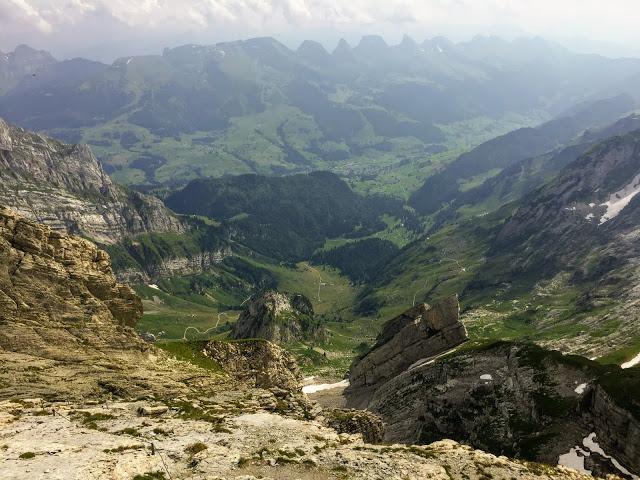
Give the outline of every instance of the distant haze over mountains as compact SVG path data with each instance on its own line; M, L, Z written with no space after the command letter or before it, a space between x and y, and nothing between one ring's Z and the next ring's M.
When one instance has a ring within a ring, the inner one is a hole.
M159 53L165 46L193 43L210 44L225 40L273 35L294 49L304 38L313 38L333 48L341 36L352 42L363 34L380 33L391 43L396 43L405 32L419 39L443 35L456 40L468 40L477 34L498 35L509 38L520 36L542 36L583 52L607 54L613 56L628 56L640 39L637 28L637 3L633 0L564 0L560 2L540 0L532 7L531 2L523 0L458 0L454 2L438 0L277 0L242 0L226 1L166 0L162 2L127 2L96 0L73 2L62 0L23 0L0 4L0 50L12 50L14 46L23 43L50 50L62 58L80 56L111 62L116 56Z
M366 29L360 32L352 30L322 30L276 34L272 36L293 51L309 40L322 46L328 51L333 51L343 40L352 45L357 45L363 37L380 36L390 46L402 44L407 36L419 43L439 37L445 37L456 43L472 42L482 38L494 38L511 42L539 38L577 53L599 55L612 58L640 58L640 47L636 47L632 44L609 42L601 42L590 38L580 37L567 37L552 39L533 35L528 32L505 27L497 27L484 34L477 34L459 35L449 32L438 33L419 30L414 32L385 34L385 31L373 31ZM112 40L94 45L75 44L70 47L52 47L49 42L38 42L31 39L18 43L0 43L0 52L10 52L26 44L38 50L47 50L56 58L63 60L80 57L109 64L124 56L157 55L167 48L187 44L214 44L248 40L251 36L203 38L199 36L181 35L174 39L141 37L133 41Z
M56 62L49 53L24 46L0 56L0 116L13 123L75 143L89 143L116 182L132 185L183 185L194 178L249 173L273 175L329 170L348 178L374 183L366 188L405 196L438 166L440 153L447 152L448 158L493 137L521 127L531 127L563 114L577 104L625 95L630 96L620 110L633 110L640 95L640 59L611 59L594 55L576 54L557 44L538 37L509 40L486 36L457 44L442 36L422 41L406 35L399 43L390 44L380 35L365 35L354 44L342 39L332 51L315 41L305 40L295 51L270 36L208 45L188 44L163 50L162 55L126 55L111 64L80 58Z

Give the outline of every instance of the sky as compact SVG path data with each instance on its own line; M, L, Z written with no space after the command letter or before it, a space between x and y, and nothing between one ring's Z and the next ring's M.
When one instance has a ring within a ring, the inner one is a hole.
M21 43L50 51L59 58L83 56L109 62L120 56L162 52L163 48L189 43L212 43L262 36L273 36L294 48L304 39L319 40L331 49L342 36L354 43L362 34L381 34L391 43L396 43L406 33L419 41L443 34L455 41L466 40L477 34L492 34L510 38L521 36L540 36L560 43L574 50L614 56L640 56L640 0L0 0L0 50L9 51Z

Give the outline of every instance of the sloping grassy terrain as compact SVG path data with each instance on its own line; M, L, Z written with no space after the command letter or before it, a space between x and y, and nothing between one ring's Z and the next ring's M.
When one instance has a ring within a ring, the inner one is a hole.
M164 332L160 337L164 339L201 338L213 338L227 333L232 323L236 320L242 307L257 290L253 284L236 276L228 264L223 263L204 273L165 279L158 282L158 286L136 285L136 290L143 300L145 314L136 329L156 334ZM315 311L328 321L346 321L351 318L350 308L355 296L355 290L347 279L334 270L320 266L313 267L304 262L293 266L286 266L263 259L239 257L246 265L256 270L266 270L273 276L273 283L268 286L286 292L302 293L312 301ZM222 277L228 277L229 283L223 284L217 280Z

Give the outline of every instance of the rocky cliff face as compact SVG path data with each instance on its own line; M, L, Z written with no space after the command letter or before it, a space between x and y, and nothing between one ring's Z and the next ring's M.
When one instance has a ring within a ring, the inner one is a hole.
M542 462L554 465L578 445L589 459L582 467L597 474L624 473L614 462L594 449L588 450L582 443L592 433L606 453L631 472L638 472L637 451L638 420L631 412L614 401L597 386L598 379L605 374L614 374L621 370L617 367L604 367L581 357L567 356L532 345L499 342L491 344L466 347L407 369L377 388L363 401L359 396L360 405L381 417L385 424L384 442L428 444L446 437L497 454Z
M47 225L55 230L83 235L101 243L113 243L125 237L149 231L163 232L184 230L181 222L157 199L131 191L126 191L112 183L87 145L70 145L9 125L0 118L0 203L17 211L22 215Z
M142 315L142 303L130 287L117 282L111 268L109 256L88 240L58 232L24 218L5 208L0 208L0 365L0 399L41 397L60 401L110 397L129 398L152 394L171 398L213 388L221 379L203 376L188 365L176 366L174 361L141 340L132 327Z
M615 398L611 392L599 385L595 386L591 392L588 403L585 409L587 419L594 426L593 430L597 435L600 446L607 452L616 452L615 457L621 463L640 476L640 412L638 408L638 384L640 377L640 369L635 370L635 385L631 382L626 383L624 378L620 380L622 394L629 401L635 404L635 412L627 407L622 406L619 398Z
M147 349L131 328L142 315L142 303L129 287L118 283L112 273L108 255L87 240L62 234L18 216L3 207L0 212L0 353L8 369L4 372L11 375L11 366L31 362L35 373L50 366L59 374L71 365L91 369L123 354L136 356ZM76 390L80 396L88 389L96 388L96 379L82 378L74 386L65 384L64 377L43 375L41 389L46 392L50 384L60 383L51 390ZM16 374L7 384L0 379L0 397L26 389L31 390L29 379Z
M363 407L373 392L417 362L425 360L455 347L468 340L464 326L459 320L459 306L457 296L452 296L432 306L425 304L418 305L386 323L375 344L365 356L355 361L350 370L349 378L350 384L345 393L350 406Z
M293 356L278 346L268 341L258 340L247 340L234 342L210 341L204 348L204 354L220 365L224 371L228 372L260 388L280 388L290 392L300 392L302 387L302 376Z
M261 338L277 343L284 343L317 337L322 334L322 330L314 316L313 306L308 298L299 294L288 294L272 291L268 291L252 300L243 311L234 326L232 336L236 339Z
M7 327L0 329L0 347L8 351L24 353L36 353L47 356L64 358L79 346L100 350L140 348L134 334L127 341L121 333L133 327L142 314L142 303L128 286L117 283L111 270L109 256L87 240L64 235L20 217L9 210L1 208L0 216L0 322Z
M140 268L130 268L120 269L116 271L117 278L121 281L129 283L147 283L154 282L160 279L175 276L179 276L195 274L208 271L214 266L220 264L224 259L232 256L233 252L230 246L225 246L212 251L204 251L188 257L185 256L181 257L174 256L141 266Z

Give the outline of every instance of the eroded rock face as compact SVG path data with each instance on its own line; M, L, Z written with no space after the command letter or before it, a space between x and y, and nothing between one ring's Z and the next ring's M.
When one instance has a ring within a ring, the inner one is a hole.
M368 402L368 409L382 416L386 425L385 441L425 444L444 438L450 438L471 443L476 447L504 454L555 464L559 455L569 450L586 433L586 427L579 428L579 404L584 395L575 391L576 385L591 383L595 374L588 368L582 369L579 364L560 363L540 347L505 343L498 343L489 347L451 355L404 372L388 382L374 393Z
M285 343L293 341L314 338L322 334L322 330L314 316L313 307L309 299L300 294L290 294L268 291L259 296L250 302L240 316L234 327L232 335L234 339L262 338L277 343Z
M64 235L20 217L7 209L0 208L0 321L5 327L0 330L0 347L9 351L25 353L36 352L53 357L66 357L78 344L100 350L139 347L133 336L127 340L120 332L134 326L142 314L142 303L129 286L117 283L111 269L109 256L87 240Z
M589 419L594 426L593 430L596 434L600 445L606 452L616 452L616 459L626 465L634 472L640 475L640 416L619 405L605 389L598 385L592 391L587 410ZM629 388L627 392L631 399L635 396L635 392ZM640 405L640 400L635 400L636 406Z
M408 369L385 383L367 398L366 408L381 417L385 425L384 443L426 444L448 438L497 454L556 465L560 456L583 444L583 440L594 432L602 449L632 472L638 472L637 443L640 423L631 411L616 403L598 384L603 375L615 375L620 369L615 366L603 366L582 357L565 355L530 344L498 342L492 344L470 346ZM599 474L621 474L611 461L592 468Z
M231 247L227 246L214 250L201 252L189 257L172 257L164 259L156 263L150 263L143 265L141 269L133 268L127 268L119 269L115 272L118 279L125 283L154 283L161 279L176 276L180 276L196 274L208 271L214 266L222 263L224 259L233 256L233 252Z
M375 390L406 370L415 363L439 354L459 345L467 340L467 334L464 326L459 320L459 305L457 296L451 296L433 306L422 304L409 309L401 315L387 322L372 349L363 357L353 363L349 376L350 385L345 392L349 406L360 408L366 407L367 399Z
M88 240L60 233L26 219L1 206L0 211L0 366L0 399L41 397L60 400L112 397L133 398L148 394L174 396L203 388L211 380L192 381L187 385L183 380L194 375L190 367L171 368L171 360L141 340L132 328L142 315L142 304L131 288L117 282L111 268L109 256Z
M12 126L0 118L0 203L31 219L47 225L57 231L83 235L101 243L113 243L125 237L147 232L179 232L184 229L183 225L158 199L131 191L127 191L113 184L87 145L71 145Z
M384 426L382 421L379 416L367 411L351 409L333 409L322 412L325 418L325 424L334 429L339 433L356 434L361 434L365 442L373 444L381 443L384 437Z
M300 392L302 387L301 381L302 377L294 357L283 349L268 341L262 340L251 340L231 342L217 341L213 340L207 343L204 349L204 354L219 364L224 371L256 387L265 389L278 388L291 392Z

